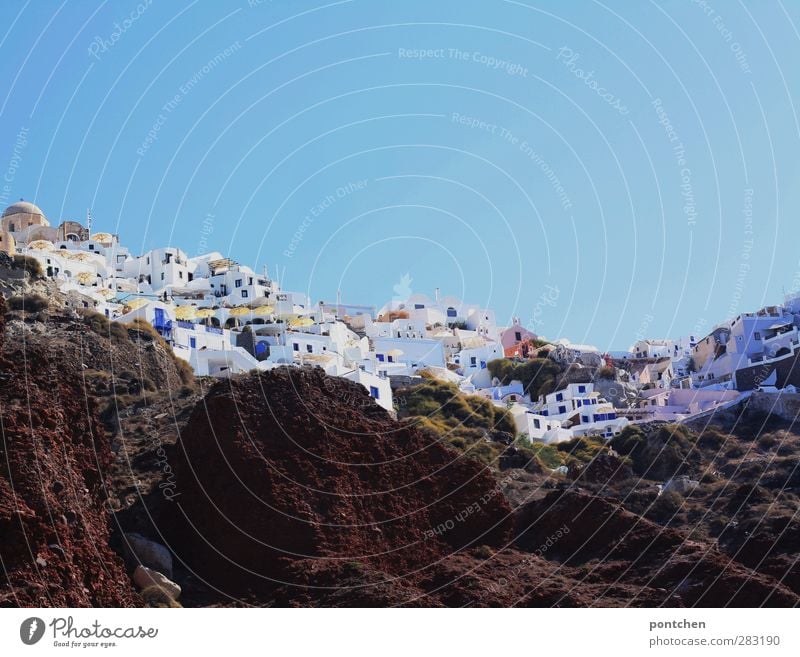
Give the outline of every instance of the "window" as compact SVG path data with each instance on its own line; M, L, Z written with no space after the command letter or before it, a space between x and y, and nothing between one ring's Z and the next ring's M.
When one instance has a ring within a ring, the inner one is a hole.
M253 277L249 277L248 280L248 285L253 285Z
M585 393L586 391L586 386L584 385L579 385L578 388L579 393Z
M538 429L539 427L540 429L540 420L536 419L533 420L534 424L534 427Z
M248 291L246 290L242 290L241 293L241 297L243 298L247 298L248 296Z
M757 340L761 340L761 336L760 332L754 332L754 339Z
M15 225L13 222L9 224L9 230L10 232L14 232L15 230Z
M379 399L380 394L378 388L374 386L370 386L370 396L375 399Z
M238 288L242 287L242 279L236 279L235 282L235 287Z
M415 304L414 307L416 309L423 309L425 308L424 304Z
M581 418L582 422L587 423L589 423L589 416L585 415L582 415Z
M309 344L307 344L306 347L306 351L309 353L313 353L313 345Z
M480 365L481 369L486 369L487 365L486 361L481 360Z
M556 401L563 401L563 394L561 393L557 393L556 396Z
M473 357L470 358L470 364L472 367L476 366L477 362L477 358L473 356Z
M563 414L566 413L566 406L562 406L564 405L560 406L559 407L559 414Z
M179 278L182 279L183 279L183 272L181 271L179 271Z
M384 362L385 358L383 354L376 354L376 357L379 362Z
M393 356L389 355L387 357L388 362L394 362Z
M94 244L89 244L89 250L94 250Z
M521 341L522 338L521 333L520 331L516 331L515 334L515 339L517 342Z
M582 401L581 399L577 399L576 402L578 407L582 406Z
M298 352L299 350L299 343L293 343L293 351Z
M164 280L165 278L165 274L163 271L161 274L161 280Z
M457 311L453 308L451 307L447 309L447 317L453 318L457 317Z

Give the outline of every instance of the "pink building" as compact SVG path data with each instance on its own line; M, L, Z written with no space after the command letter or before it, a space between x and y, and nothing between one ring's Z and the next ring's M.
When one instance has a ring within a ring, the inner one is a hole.
M522 343L538 339L538 336L521 325L519 318L515 317L511 326L503 330L500 335L500 339L505 357L527 357L525 346Z

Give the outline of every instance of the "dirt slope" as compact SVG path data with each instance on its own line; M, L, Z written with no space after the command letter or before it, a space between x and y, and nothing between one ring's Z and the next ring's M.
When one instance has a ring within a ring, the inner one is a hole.
M106 435L98 420L95 400L84 396L81 364L63 359L60 353L37 344L11 344L4 340L0 362L0 420L2 424L2 443L0 447L0 546L0 606L129 606L137 604L138 600L120 560L108 546L110 537L110 516L105 507L105 474L111 462L111 453ZM0 299L0 315L6 306Z

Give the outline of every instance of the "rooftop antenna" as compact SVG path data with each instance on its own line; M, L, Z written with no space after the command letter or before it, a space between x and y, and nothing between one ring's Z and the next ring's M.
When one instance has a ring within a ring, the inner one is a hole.
M90 240L91 238L92 224L92 218L91 211L88 207L86 212L87 220L87 228L89 235Z

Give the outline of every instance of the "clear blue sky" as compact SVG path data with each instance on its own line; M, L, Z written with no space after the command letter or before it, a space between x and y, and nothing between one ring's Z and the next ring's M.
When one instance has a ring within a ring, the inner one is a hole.
M247 264L280 270L285 288L307 290L314 299L333 300L339 288L345 302L381 305L400 291L449 293L495 308L502 323L514 316L549 338L562 336L606 348L626 348L640 335L655 337L700 333L732 314L777 301L800 281L800 92L800 9L797 3L669 0L645 2L286 0L255 2L29 2L3 0L0 33L0 165L4 174L3 204L23 197L39 204L51 220L82 218L90 206L98 229L116 231L134 251L171 244L191 253L216 249Z

